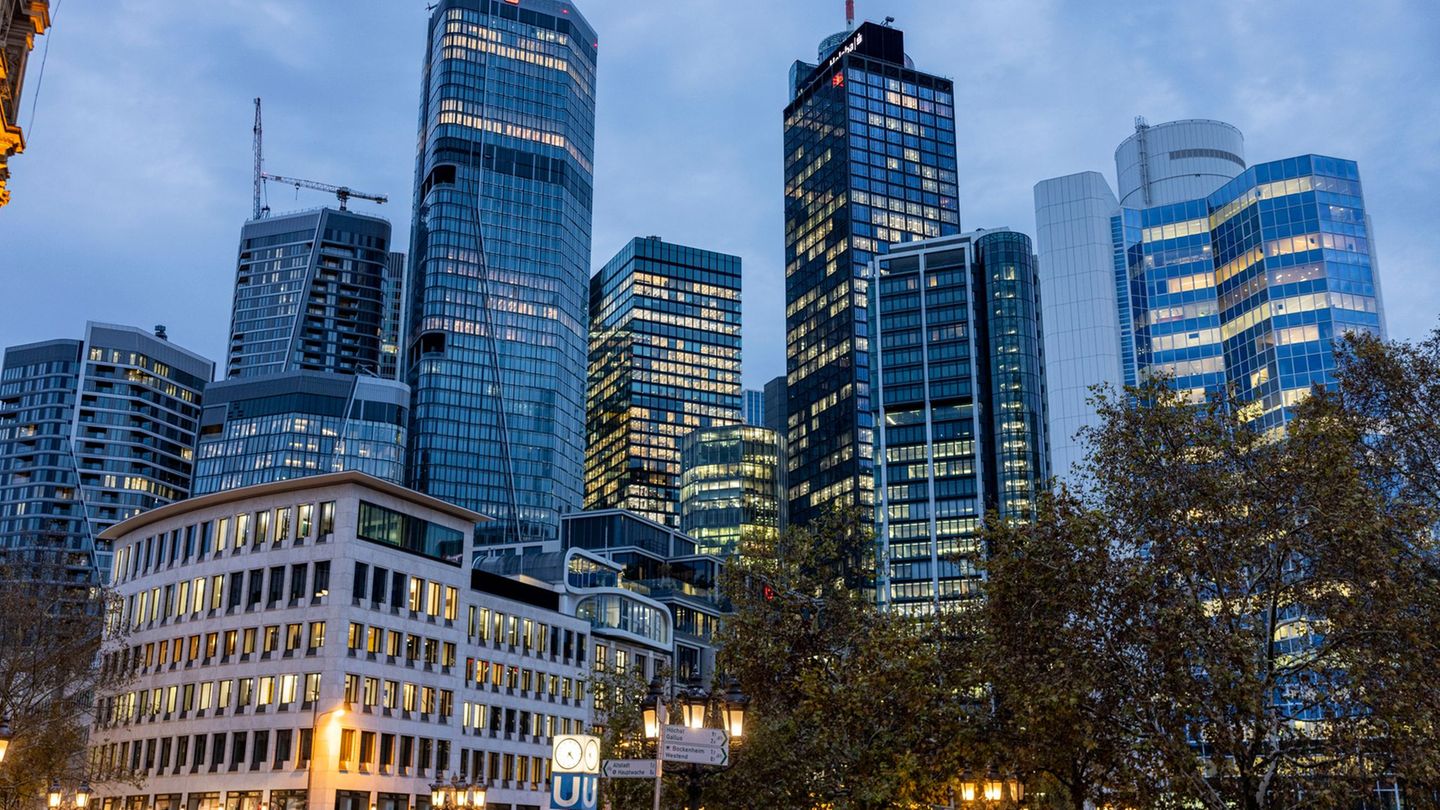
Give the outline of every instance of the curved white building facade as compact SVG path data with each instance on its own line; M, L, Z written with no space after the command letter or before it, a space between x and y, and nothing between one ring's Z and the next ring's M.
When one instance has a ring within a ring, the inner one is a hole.
M114 582L122 603L102 666L119 683L100 692L90 754L97 810L430 810L430 783L443 773L488 785L491 808L537 807L548 803L550 735L582 732L590 719L587 695L589 624L558 612L558 593L516 581L482 582L472 577L473 534L480 515L360 473L346 472L259 485L196 498L147 512L106 531L116 550Z
M1136 132L1120 144L1115 153L1121 207L1144 208L1203 198L1242 172L1246 167L1243 136L1239 129L1225 122L1200 119L1181 120L1149 126L1140 119L1137 123Z

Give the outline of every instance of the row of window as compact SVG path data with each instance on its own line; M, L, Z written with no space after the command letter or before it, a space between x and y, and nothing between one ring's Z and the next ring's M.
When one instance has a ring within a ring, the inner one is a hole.
M100 726L108 726L158 720L176 716L206 716L213 708L215 716L243 713L253 706L258 713L273 707L278 711L287 711L299 701L302 709L311 707L319 695L320 673L272 675L190 683L134 690L102 698L96 708Z
M297 545L312 537L312 532L318 528L318 538L322 541L334 531L335 502L327 501L318 504L318 527L315 520L317 505L308 503L220 518L179 528L127 544L116 551L115 580L117 584L139 575L220 554L230 548L237 552L247 547L257 551L269 543L272 547L291 539Z
M328 596L330 585L330 562L326 560L312 563L298 563L287 566L282 565L236 572L208 577L199 577L140 591L127 596L117 619L122 627L139 628L142 624L167 623L215 612L224 607L227 613L243 608L248 611L261 608L295 607L308 598L313 605Z
M183 664L186 668L227 662L234 657L243 662L258 652L262 660L277 654L292 656L303 650L305 655L314 655L325 646L326 621L310 621L242 628L185 636L134 645L102 656L102 673L106 675L125 675L172 669Z

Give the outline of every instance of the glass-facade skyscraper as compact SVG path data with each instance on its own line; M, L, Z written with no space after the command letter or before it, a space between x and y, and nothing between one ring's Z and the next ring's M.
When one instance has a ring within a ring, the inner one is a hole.
M1358 170L1352 161L1312 154L1247 166L1242 135L1231 125L1213 121L1179 121L1149 127L1142 121L1115 153L1121 192L1118 199L1100 174L1090 172L1042 181L1035 189L1045 313L1055 470L1066 477L1085 457L1075 432L1097 422L1087 387L1096 383L1133 384L1148 375L1162 374L1195 400L1231 389L1254 405L1261 428L1274 429L1286 423L1292 406L1317 383L1333 382L1333 341L1349 330L1384 332L1379 287Z
M357 470L403 486L410 389L401 382L363 375L347 375L297 371L274 375L217 382L207 387L197 443L193 495L198 496L252 485L346 470Z
M390 253L391 225L386 220L349 211L322 209L251 219L242 227L232 312L227 378L253 377L295 370L378 375L382 372L382 333L386 318L387 268L392 261Z
M952 81L915 70L904 52L903 34L897 29L866 22L847 35L829 37L820 47L818 65L798 61L791 70L792 98L784 112L789 496L791 521L803 525L832 504L874 504L871 339L867 308L869 263L889 245L960 232Z
M573 3L554 0L439 0L430 15L423 72L412 237L407 283L406 378L413 390L408 472L410 487L496 518L485 526L498 542L558 540L559 514L581 507L585 443L584 424L597 38Z
M748 423L699 429L688 434L682 442L681 514L680 529L694 539L704 553L725 557L741 551L741 541L759 532L775 538L786 527L787 515L783 437L768 428Z
M1006 518L1027 518L1049 475L1038 275L1029 237L1001 228L898 245L874 261L870 319L878 348L871 363L876 379L876 525L880 579L877 596L881 604L906 613L930 613L954 608L979 591L980 523L991 510Z
M96 540L104 529L143 511L189 497L194 462L193 451L203 392L215 372L213 362L167 341L162 326L153 333L136 328L91 322L82 340L64 339L7 347L0 379L0 550L12 558L45 566L59 564L70 581L83 585L109 581L110 549Z
M741 259L736 256L666 242L656 237L632 239L591 281L590 365L587 401L586 510L622 508L673 528L680 524L681 439L698 428L741 422Z

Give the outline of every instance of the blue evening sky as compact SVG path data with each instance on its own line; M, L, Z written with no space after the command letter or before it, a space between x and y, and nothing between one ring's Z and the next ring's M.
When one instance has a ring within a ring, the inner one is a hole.
M80 335L86 319L141 325L167 323L171 339L223 363L238 230L250 211L252 97L264 97L267 170L389 194L388 206L354 205L392 219L400 248L407 243L426 9L424 0L52 0L56 24L32 56L21 118L30 147L11 161L13 202L0 211L0 345ZM862 20L894 16L918 67L956 80L962 225L967 229L1007 225L1033 234L1032 185L1045 177L1096 169L1113 179L1113 151L1141 113L1153 124L1178 118L1219 118L1243 130L1251 163L1314 151L1358 160L1375 233L1391 337L1417 339L1437 323L1440 289L1440 4L1432 0L1228 0L1104 3L1086 0L857 0ZM593 267L598 268L632 235L649 235L737 254L744 258L745 380L753 388L784 370L781 121L790 62L814 57L817 40L843 26L843 0L576 0L600 35ZM276 187L269 196L275 211L326 204L331 197Z

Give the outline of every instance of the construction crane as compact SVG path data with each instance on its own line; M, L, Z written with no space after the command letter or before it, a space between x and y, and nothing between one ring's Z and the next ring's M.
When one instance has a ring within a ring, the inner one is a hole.
M287 177L261 171L260 176L263 180L277 182L293 186L298 189L303 188L332 193L338 198L340 211L347 211L347 202L352 197L371 201L382 204L388 202L388 197L359 191L345 186L337 186L310 180Z
M254 171L253 182L253 218L258 219L269 214L269 206L262 206L262 189L264 181L272 181L291 185L298 189L303 188L336 194L341 212L347 210L348 200L352 197L368 200L382 204L388 202L388 197L359 191L346 186L337 186L316 181L294 178L268 173L263 170L262 139L261 99L257 96L254 100L255 112L253 130Z

